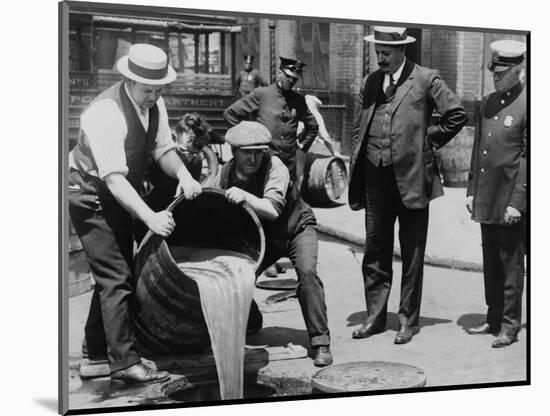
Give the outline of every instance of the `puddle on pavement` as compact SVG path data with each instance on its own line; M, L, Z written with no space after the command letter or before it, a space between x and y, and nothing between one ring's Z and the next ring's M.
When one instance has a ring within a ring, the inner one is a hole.
M70 390L71 402L71 408L85 408L136 405L152 405L167 404L177 402L207 402L220 400L219 387L217 381L208 376L195 378L191 382L184 376L176 376L167 382L144 385L129 385L117 382L112 382L108 377L85 380L81 380L81 384L77 388ZM310 382L306 380L287 378L274 378L270 376L261 375L247 379L245 374L244 399L259 399L263 398L308 395L313 394Z
M214 401L221 400L220 393L219 384L215 381L199 383L187 383L179 380L164 387L164 394L172 400L179 402ZM243 399L254 399L272 397L276 395L276 390L268 386L257 383L244 383L243 388Z

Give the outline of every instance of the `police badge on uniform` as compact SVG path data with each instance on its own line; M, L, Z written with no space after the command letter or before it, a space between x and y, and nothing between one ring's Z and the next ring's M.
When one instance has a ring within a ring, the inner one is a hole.
M513 117L511 115L507 115L504 120L504 126L506 127L510 127L513 123Z

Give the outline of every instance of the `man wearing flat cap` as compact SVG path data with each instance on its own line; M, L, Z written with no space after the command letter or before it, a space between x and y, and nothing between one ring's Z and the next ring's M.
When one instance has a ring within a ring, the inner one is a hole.
M350 162L349 203L353 210L365 209L366 241L362 267L367 308L367 322L352 333L352 338L365 338L385 330L387 317L387 304L392 283L394 231L395 219L399 219L399 239L401 248L402 268L401 294L398 315L400 326L395 338L396 345L408 343L416 332L419 324L424 260L428 223L429 201L444 194L433 152L451 140L467 122L466 113L459 100L440 77L437 71L422 67L405 58L406 45L415 41L403 27L374 27L374 33L366 37L365 41L374 42L379 68L364 79L360 90L357 115L352 132L352 154ZM432 126L428 124L434 109L442 115L439 124Z
M309 336L315 365L320 366L330 365L332 361L326 306L323 285L317 273L317 264L318 242L316 230L316 219L311 209L301 198L296 185L291 182L288 171L280 159L270 154L267 150L271 140L271 134L265 126L256 121L243 121L228 130L225 139L231 145L233 158L223 166L216 182L216 186L226 191L226 198L234 204L248 203L259 217L265 233L266 247L263 260L257 271L257 276L281 257L288 257L296 269L298 280L296 291Z
M141 361L135 344L134 325L131 301L133 294L132 260L134 239L133 230L134 219L141 221L154 233L167 237L176 227L171 212L151 210L143 200L143 179L146 161L151 157L157 162L163 171L178 181L176 194L182 193L188 198L195 198L201 191L201 187L191 176L176 153L169 126L165 104L160 96L164 86L176 79L176 72L167 64L167 55L160 49L150 44L136 44L131 46L128 55L117 61L117 69L125 78L97 96L82 112L80 120L80 134L76 145L69 155L69 214L89 261L95 283L83 343L83 357L91 359L107 359L110 365L111 379L128 383L150 383L166 380L169 376L168 372L154 370Z
M236 80L236 87L239 94L239 98L244 96L251 92L255 88L262 86L267 86L267 83L263 79L257 69L253 68L254 56L250 55L244 55L244 64L243 69L239 73Z
M295 182L297 177L296 172L296 153L299 147L303 152L307 152L318 133L318 126L313 115L308 109L304 97L293 90L302 73L305 64L294 59L280 57L280 66L277 81L269 86L256 88L251 93L232 104L224 113L224 118L232 127L244 120L251 120L260 122L270 131L272 139L270 146L289 170L291 181ZM300 121L304 122L304 131L299 144L297 137L297 128Z
M481 325L467 330L469 334L499 334L492 344L494 348L505 347L516 341L520 329L524 272L524 265L527 200L526 196L527 178L526 158L527 136L526 94L523 80L525 44L512 40L499 40L490 44L492 56L487 68L492 72L496 91L482 100L473 148L467 192L467 208L472 215L472 219L481 224L485 297L488 309L485 322Z

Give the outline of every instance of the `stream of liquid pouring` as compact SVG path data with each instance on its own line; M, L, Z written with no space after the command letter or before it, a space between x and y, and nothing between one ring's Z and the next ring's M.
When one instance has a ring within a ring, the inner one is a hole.
M243 399L244 366L244 360L246 329L250 307L253 298L255 278L254 261L247 256L227 250L179 247L171 249L172 255L179 267L187 276L196 281L199 289L202 309L208 329L217 369L220 391L220 398L225 399Z

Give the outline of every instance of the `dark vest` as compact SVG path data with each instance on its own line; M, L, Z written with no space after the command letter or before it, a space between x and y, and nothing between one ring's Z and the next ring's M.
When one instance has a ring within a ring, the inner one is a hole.
M375 111L369 128L367 132L367 149L366 153L368 160L377 167L381 160L384 167L392 164L391 147L390 139L391 133L391 117L392 115L390 110L393 103L393 96L387 101L381 85L376 101Z
M301 198L297 186L291 183L286 195L286 204L277 220L271 221L260 219L263 228L266 235L266 240L290 240L308 225L316 225L316 220L312 210ZM263 198L264 187L271 165L271 158L267 153L259 169L251 180L248 183L238 179L235 170L235 164L233 159L226 163L221 170L220 183L220 188L225 190L233 186L235 186L252 194L259 198Z
M126 178L139 194L143 194L143 180L150 153L154 146L158 130L159 114L156 103L149 111L149 127L146 133L132 103L125 90L123 80L112 86L97 96L90 104L91 105L102 99L110 98L115 101L123 113L126 121L128 132L124 142L126 160L128 171ZM100 199L114 199L103 180L99 179L97 166L92 154L88 139L81 129L77 143L72 152L75 163L86 180L94 182Z

